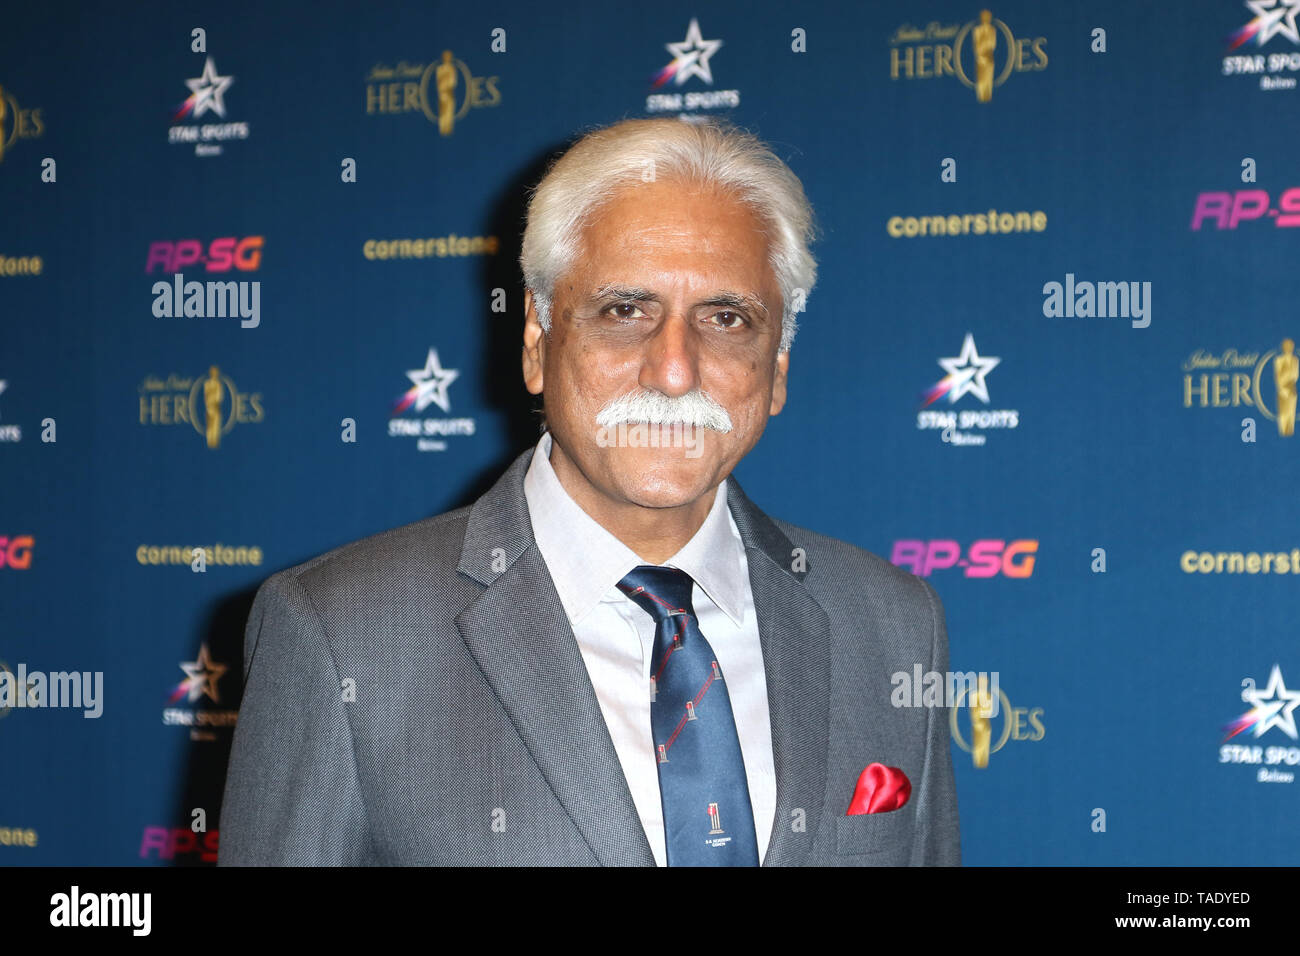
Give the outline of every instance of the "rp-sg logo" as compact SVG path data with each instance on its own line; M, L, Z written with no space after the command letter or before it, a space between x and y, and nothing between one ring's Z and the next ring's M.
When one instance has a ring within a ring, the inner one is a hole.
M1276 208L1272 204L1269 193L1265 190L1253 189L1238 190L1234 192L1203 192L1198 194L1190 227L1192 231L1200 231L1205 223L1212 223L1220 230L1235 230L1242 222L1272 217L1277 228L1300 226L1300 187L1292 187L1281 193Z
M1007 542L1002 540L982 539L974 542L965 551L956 540L941 539L928 541L906 539L895 541L890 561L895 565L904 568L921 577L928 577L933 571L961 567L968 578L992 578L1000 575L1011 578L1029 578L1032 574L1039 542L1033 539L1024 539Z
M32 553L34 546L34 537L29 535L19 535L14 537L0 536L0 570L6 567L18 570L26 570L30 568L32 560Z
M212 240L206 250L199 239L185 239L173 241L155 241L150 244L146 265L146 274L150 274L159 266L164 273L183 272L188 266L202 262L208 272L225 272L234 269L242 271L258 271L265 237L260 236L224 237Z

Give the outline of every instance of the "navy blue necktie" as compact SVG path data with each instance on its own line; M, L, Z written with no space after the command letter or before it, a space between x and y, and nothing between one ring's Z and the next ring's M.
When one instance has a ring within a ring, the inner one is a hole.
M617 586L656 620L656 634L651 666L651 717L665 827L668 866L759 866L756 834L742 753L728 692L715 654L700 631L691 600L693 578L675 568L641 565L624 577Z

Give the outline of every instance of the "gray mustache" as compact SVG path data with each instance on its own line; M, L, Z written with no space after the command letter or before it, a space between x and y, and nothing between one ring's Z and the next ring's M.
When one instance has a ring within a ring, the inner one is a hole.
M650 389L641 389L618 397L605 404L596 415L596 424L605 427L639 423L665 425L674 424L711 429L721 432L729 432L733 426L729 415L723 407L701 390L697 389L678 397L671 397Z

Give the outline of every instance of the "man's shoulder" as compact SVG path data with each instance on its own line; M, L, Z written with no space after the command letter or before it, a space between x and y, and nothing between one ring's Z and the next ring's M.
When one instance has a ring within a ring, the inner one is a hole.
M279 587L301 587L316 600L327 602L337 597L361 598L380 595L413 577L420 578L456 577L467 524L472 504L374 534L344 544L270 576L263 585L264 589L273 590Z
M792 547L791 564L797 568L796 562L802 559L808 571L804 584L820 599L849 606L869 606L875 609L910 609L927 615L939 612L939 600L932 587L922 579L862 547L774 517L772 521L790 540Z

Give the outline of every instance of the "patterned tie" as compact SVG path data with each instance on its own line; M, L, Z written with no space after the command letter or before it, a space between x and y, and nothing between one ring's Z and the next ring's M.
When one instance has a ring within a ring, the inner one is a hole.
M758 850L743 758L727 689L715 654L701 632L691 601L693 578L675 568L641 565L624 577L617 586L656 620L656 633L651 665L651 715L665 827L668 866L759 866Z

